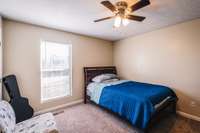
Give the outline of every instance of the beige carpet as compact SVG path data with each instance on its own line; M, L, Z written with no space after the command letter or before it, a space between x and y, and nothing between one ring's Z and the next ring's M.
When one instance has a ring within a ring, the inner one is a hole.
M64 109L64 113L60 113L56 115L55 116L58 128L60 133L138 133L142 132L138 130L125 121L113 114L95 105L91 104L81 104L75 106ZM200 122L193 121L179 116L171 115L167 115L169 116L165 117L159 121L150 129L150 133L200 133Z

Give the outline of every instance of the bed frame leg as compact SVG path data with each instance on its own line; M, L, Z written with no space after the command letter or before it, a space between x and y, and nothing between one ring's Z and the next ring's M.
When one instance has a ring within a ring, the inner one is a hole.
M144 128L146 129L143 129L143 133L148 133L148 128Z
M172 113L176 114L176 108L177 102L174 102L172 105Z

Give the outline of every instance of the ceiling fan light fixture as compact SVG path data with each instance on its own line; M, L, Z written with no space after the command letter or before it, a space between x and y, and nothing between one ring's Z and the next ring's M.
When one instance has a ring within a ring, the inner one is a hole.
M116 27L116 28L120 27L122 22L122 18L120 16L116 16L115 19L114 23L114 27Z
M130 22L127 18L123 18L122 21L123 26L127 26Z

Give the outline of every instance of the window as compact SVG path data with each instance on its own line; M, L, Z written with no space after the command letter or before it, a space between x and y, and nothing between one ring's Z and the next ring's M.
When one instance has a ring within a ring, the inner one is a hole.
M41 102L42 102L53 99L71 95L71 45L67 44L58 43L46 41L42 41L41 44Z

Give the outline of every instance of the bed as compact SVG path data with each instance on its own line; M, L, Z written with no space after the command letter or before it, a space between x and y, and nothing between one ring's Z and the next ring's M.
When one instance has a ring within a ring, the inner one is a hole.
M165 86L136 82L137 81L124 80L112 81L114 82L99 83L93 82L92 79L97 76L103 74L117 74L116 67L112 66L107 66L105 67L84 67L85 91L85 95L84 102L90 101L113 112L117 114L121 117L129 121L132 125L145 131L146 131L151 124L155 121L159 113L163 112L167 108L171 110L171 112L176 112L176 106L177 98L175 93L169 88Z

